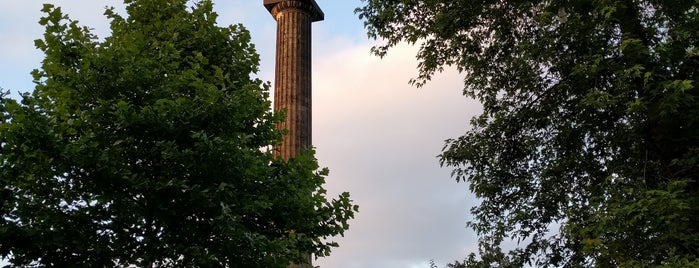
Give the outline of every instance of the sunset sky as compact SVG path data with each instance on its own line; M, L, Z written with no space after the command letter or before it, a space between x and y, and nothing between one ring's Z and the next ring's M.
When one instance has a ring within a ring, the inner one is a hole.
M313 141L320 164L330 169L327 187L331 196L344 191L349 191L360 210L344 237L334 238L341 245L328 257L316 260L313 264L331 268L426 268L432 258L442 267L449 262L460 260L476 248L476 236L465 227L470 208L475 202L465 183L457 183L449 176L451 169L440 168L436 156L440 153L445 139L457 137L467 131L469 119L480 111L480 104L461 96L463 77L451 69L437 76L423 88L418 89L409 85L408 80L417 75L416 48L404 44L393 50L383 60L369 54L369 50L376 41L368 40L362 23L352 11L363 3L359 0L316 0L325 13L325 20L313 24ZM0 0L0 87L15 93L32 91L30 71L39 66L43 55L34 46L33 40L41 37L43 30L38 23L42 3L49 2L62 7L69 16L92 28L99 37L109 35L108 22L102 14L105 6L116 6L118 10L124 10L121 1L109 0ZM275 46L275 22L259 0L214 0L220 27L240 22L249 29L262 60L259 77L273 82Z

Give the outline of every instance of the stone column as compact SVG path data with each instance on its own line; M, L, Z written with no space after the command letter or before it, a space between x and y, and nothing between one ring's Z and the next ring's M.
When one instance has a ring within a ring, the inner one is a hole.
M312 144L311 133L312 107L311 94L312 88L311 69L311 23L324 20L324 14L314 0L264 0L264 5L272 15L277 22L277 37L274 100L274 111L286 110L286 119L277 125L277 129L285 129L289 132L284 136L281 144L274 149L276 154L286 160L296 155L300 149L310 148ZM308 264L291 264L289 268L311 268L311 255L307 254Z
M282 158L287 160L297 154L300 149L308 148L312 146L311 134L312 108L311 91L312 87L311 70L311 23L325 19L322 11L314 0L264 0L264 4L277 22L277 42L276 57L274 111L286 110L286 119L276 126L280 129L284 129L289 132L283 138L282 144L275 148L276 153Z

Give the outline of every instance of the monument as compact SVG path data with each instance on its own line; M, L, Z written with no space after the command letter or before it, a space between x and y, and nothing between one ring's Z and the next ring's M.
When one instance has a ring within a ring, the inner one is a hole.
M312 114L311 106L312 102L311 94L312 88L311 69L311 23L324 20L324 14L317 4L315 0L264 0L264 5L277 22L276 58L274 92L274 111L286 110L286 119L277 125L277 129L285 129L289 132L284 136L281 144L274 149L277 156L287 160L295 155L302 149L312 147L311 138L312 130L311 126ZM311 257L309 253L307 264L291 264L290 268L311 268Z
M311 70L311 23L324 19L324 14L314 0L264 0L264 5L277 22L277 37L274 93L274 111L286 110L286 119L276 126L280 129L285 129L289 132L284 136L281 144L276 148L278 156L287 159L297 154L301 148L311 148L311 116L311 91L312 87Z

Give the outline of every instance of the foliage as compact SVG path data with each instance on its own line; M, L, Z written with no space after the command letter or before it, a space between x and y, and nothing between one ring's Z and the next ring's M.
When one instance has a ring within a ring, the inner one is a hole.
M287 162L273 156L270 148L282 138L275 125L281 118L270 111L269 84L250 77L257 71L259 60L247 30L241 24L218 28L210 0L200 1L189 7L187 0L127 0L127 18L109 9L104 13L111 21L111 36L101 40L63 14L60 8L46 4L40 24L46 29L43 39L35 43L45 54L41 69L33 72L37 88L32 93L23 95L21 103L2 95L0 108L0 254L17 266L64 267L285 267L292 261L299 263L310 253L326 256L336 244L322 239L344 233L356 209L345 192L336 199L328 199L322 185L328 170L319 168L311 150Z
M453 167L455 180L467 182L481 203L472 209L474 220L468 224L479 234L480 252L459 265L471 267L518 267L529 265L540 267L605 267L697 265L699 252L699 104L699 3L695 0L504 1L428 0L364 0L365 5L356 11L365 22L369 37L383 39L387 42L372 49L379 57L401 42L419 45L419 76L410 82L420 87L445 66L454 66L465 75L464 95L480 100L484 112L471 120L473 128L461 137L448 140L440 159L443 165ZM516 249L503 251L504 241L518 241Z

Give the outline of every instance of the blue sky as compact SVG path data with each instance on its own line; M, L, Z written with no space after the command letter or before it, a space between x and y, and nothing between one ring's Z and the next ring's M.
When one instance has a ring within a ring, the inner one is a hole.
M445 139L459 136L467 130L469 119L481 110L478 104L460 95L463 77L451 69L437 76L423 88L417 89L408 85L408 80L417 74L415 56L416 48L401 44L382 60L368 53L375 41L367 39L362 25L352 10L363 3L358 0L316 0L325 13L325 21L314 23L313 30L313 141L320 164L331 170L327 185L330 195L348 190L361 209L345 237L333 238L341 244L330 256L313 262L321 267L346 268L427 268L429 260L434 259L440 266L461 258L476 247L475 235L465 227L469 208L475 204L466 185L449 178L450 170L439 167L437 159ZM30 71L39 66L43 55L33 47L33 40L41 37L42 29L37 22L41 16L40 10L43 2L50 2L62 7L69 16L92 28L100 36L109 35L107 21L102 15L105 6L123 6L118 0L0 0L0 87L15 92L32 90ZM262 60L260 78L272 82L276 23L262 5L262 0L214 0L220 26L242 22L250 31Z

